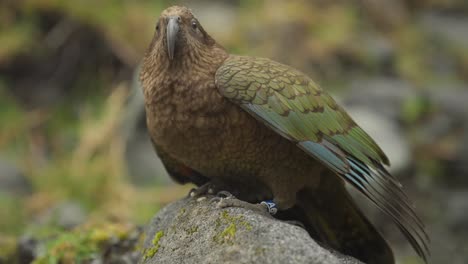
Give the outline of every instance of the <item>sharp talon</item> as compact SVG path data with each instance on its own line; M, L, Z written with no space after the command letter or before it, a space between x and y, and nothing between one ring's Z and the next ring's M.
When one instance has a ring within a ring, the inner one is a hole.
M213 194L214 192L214 188L212 183L210 182L209 182L202 185L197 188L194 188L190 190L189 195L189 197L193 198L203 196L207 194Z
M198 202L199 202L203 201L207 199L207 197L203 196L204 197L200 197L195 200Z
M258 212L264 215L266 215L270 216L276 213L277 212L276 205L270 201L268 201L270 205L270 207L269 208L267 201L262 204L253 204L240 200L239 200L233 196L231 197L215 197L211 199L211 201L216 202L216 207L219 208L226 208L235 207L242 208Z
M217 209L222 208L220 209L228 207L223 201L222 198L221 200L218 200L220 201L216 203L216 208L219 208Z
M278 210L276 205L277 204L272 201L273 200L268 200L266 201L262 201L260 204L266 207L267 210L270 215L274 215L276 214Z
M228 201L227 198L217 197L214 198L218 198L218 201L216 205L217 208L223 208L232 207L234 205L233 202Z
M196 195L196 190L198 189L195 188L193 188L189 191L188 196L189 197L195 197Z
M234 198L235 198L234 195L233 196L230 192L226 191L221 191L217 193L217 196L223 198L227 199Z
M210 199L211 204L212 203L216 203L220 202L222 198L220 197L214 197Z

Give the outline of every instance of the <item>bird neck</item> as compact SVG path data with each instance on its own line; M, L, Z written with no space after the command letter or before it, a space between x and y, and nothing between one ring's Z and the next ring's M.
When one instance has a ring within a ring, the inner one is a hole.
M169 60L166 53L154 51L148 53L144 58L142 67L141 78L145 93L154 93L158 89L167 89L171 83L182 83L185 81L189 82L202 77L209 77L214 78L215 72L229 55L220 45L216 44L214 46L208 47L196 47L181 50L177 53L173 60Z
M165 54L149 54L146 56L142 66L141 78L146 104L147 112L153 113L161 122L164 120L175 120L179 115L184 116L188 113L202 109L209 112L219 108L224 102L215 85L215 73L229 55L221 46L215 46L210 49L197 49L197 51L186 53L183 58L175 57L173 61L168 60ZM210 100L210 107L199 107L204 103L200 98L219 98L219 100Z

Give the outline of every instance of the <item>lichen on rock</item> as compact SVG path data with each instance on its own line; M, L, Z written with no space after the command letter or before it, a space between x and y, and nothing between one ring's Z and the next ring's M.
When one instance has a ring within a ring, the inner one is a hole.
M154 236L152 240L152 247L145 249L144 255L144 259L151 258L157 253L160 247L159 242L160 239L164 236L164 232L162 231L158 231Z
M304 229L257 212L242 208L219 208L207 196L207 199L200 199L186 198L175 202L162 209L152 220L147 227L146 237L142 251L143 255L140 262L145 264L162 263L257 263L285 264L290 263L325 264L355 264L361 262L325 248L316 243Z

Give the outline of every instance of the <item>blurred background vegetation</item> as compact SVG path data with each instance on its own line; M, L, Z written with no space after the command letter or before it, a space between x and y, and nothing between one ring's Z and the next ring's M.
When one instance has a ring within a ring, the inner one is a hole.
M360 124L374 136L393 161L392 172L403 181L425 222L432 237L433 263L466 263L468 259L468 70L468 2L464 0L374 0L257 1L237 0L230 1L105 0L1 0L0 5L0 262L72 263L94 259L106 262L113 258L136 258L142 227L160 207L185 195L191 186L177 186L171 183L157 159L146 134L142 99L137 80L137 67L151 39L157 18L162 10L173 4L182 4L192 8L206 30L232 53L272 58L300 69L312 77L341 101ZM363 206L394 246L400 263L419 263L402 237L396 234L387 219L368 206Z

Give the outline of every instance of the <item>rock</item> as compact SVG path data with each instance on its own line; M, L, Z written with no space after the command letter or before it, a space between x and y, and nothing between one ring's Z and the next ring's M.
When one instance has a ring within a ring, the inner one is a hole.
M142 237L143 228L139 226L109 222L108 223L96 225L89 222L73 230L64 230L52 232L46 236L23 235L17 243L16 257L17 261L10 261L5 263L80 263L99 264L103 263L108 264L130 264L137 263L140 258L139 246L143 242Z
M401 110L403 105L408 98L414 98L418 96L417 91L409 82L393 78L385 78L362 79L357 79L352 82L350 88L344 98L343 102L348 106L352 106L356 105L369 107L373 112L380 113L395 120L400 120Z
M434 113L432 117L426 122L420 125L421 129L418 133L421 135L420 142L430 145L429 144L436 142L441 138L451 132L452 132L456 125L456 122L453 117L446 114L448 113L437 112L439 113Z
M44 226L51 225L56 225L66 229L70 229L82 223L86 220L87 215L85 209L79 203L72 201L67 201L59 204L49 209L45 212L37 217L37 223Z
M121 239L117 239L105 252L104 250L105 255L103 263L124 264L128 264L137 263L140 258L141 254L137 247L138 244L142 242L141 238L144 231L142 227L137 227Z
M461 47L466 47L468 44L468 32L466 29L468 26L468 17L463 15L457 16L453 14L445 14L441 12L428 12L421 16L420 23L423 30L437 37L441 37L453 45L457 45Z
M408 11L404 1L398 0L391 1L379 0L366 0L360 2L366 15L370 18L374 25L376 25L379 29L387 31L396 29L405 25L409 19L409 11Z
M8 161L0 157L0 192L4 192L8 194L15 195L23 195L31 193L32 188L31 184L25 176L15 164Z
M468 206L466 202L468 198L468 191L466 188L458 190L451 188L440 187L431 190L418 198L417 204L421 205L418 211L421 212L431 239L431 254L430 263L446 263L448 259L450 264L466 264L468 257L468 244L466 238L468 235L468 218L467 214ZM467 185L460 185L462 188Z
M395 54L395 47L393 43L389 39L382 36L377 35L373 34L363 34L361 37L363 47L366 47L366 56L371 60L374 65L381 67L382 71L387 72L391 72L392 65Z
M453 179L452 181L456 184L461 184L458 186L468 186L468 180L466 176L468 173L468 116L465 122L465 128L464 134L460 142L461 142L457 151L457 154L455 155L455 159L452 165L449 169L449 175L452 175Z
M468 203L466 203L468 196L468 190L460 191L453 191L448 195L447 200L445 217L447 221L447 225L453 232L457 233L461 233L468 234L468 214L465 213L468 211Z
M316 243L304 229L256 212L241 208L217 208L215 203L210 201L210 197L203 197L198 199L186 198L173 203L162 209L153 219L147 228L141 262L146 264L155 263L253 263L276 263L280 264L297 263L320 264L346 263L351 264L360 262L350 257L346 257L323 247Z
M419 27L426 36L431 45L435 48L437 47L438 51L430 54L427 59L428 67L432 69L433 74L442 75L446 79L457 76L459 78L463 79L463 76L466 76L466 67L462 66L461 60L468 44L468 32L466 29L468 26L468 17L462 13L457 14L453 12L440 12L434 10L423 12L419 17Z
M453 86L448 85L441 89L434 89L430 90L429 97L437 112L432 113L431 119L427 120L420 130L421 137L426 145L435 145L439 142L439 148L444 150L439 151L437 158L444 162L445 170L445 174L451 176L441 178L443 182L457 189L463 186L468 186L468 179L466 176L468 172L468 106L466 102L468 101L468 91L466 86L460 85ZM451 139L453 143L444 144L443 142L447 142L447 138Z
M21 264L32 263L35 258L37 257L38 253L38 241L35 239L31 237L27 236L24 236L19 239L17 248L18 262L19 263Z
M468 101L468 87L465 85L449 86L447 85L441 89L436 87L435 89L431 89L429 95L431 101L438 107L439 111L445 114L459 123L460 122L467 121L465 117L468 116L468 106L466 102Z

